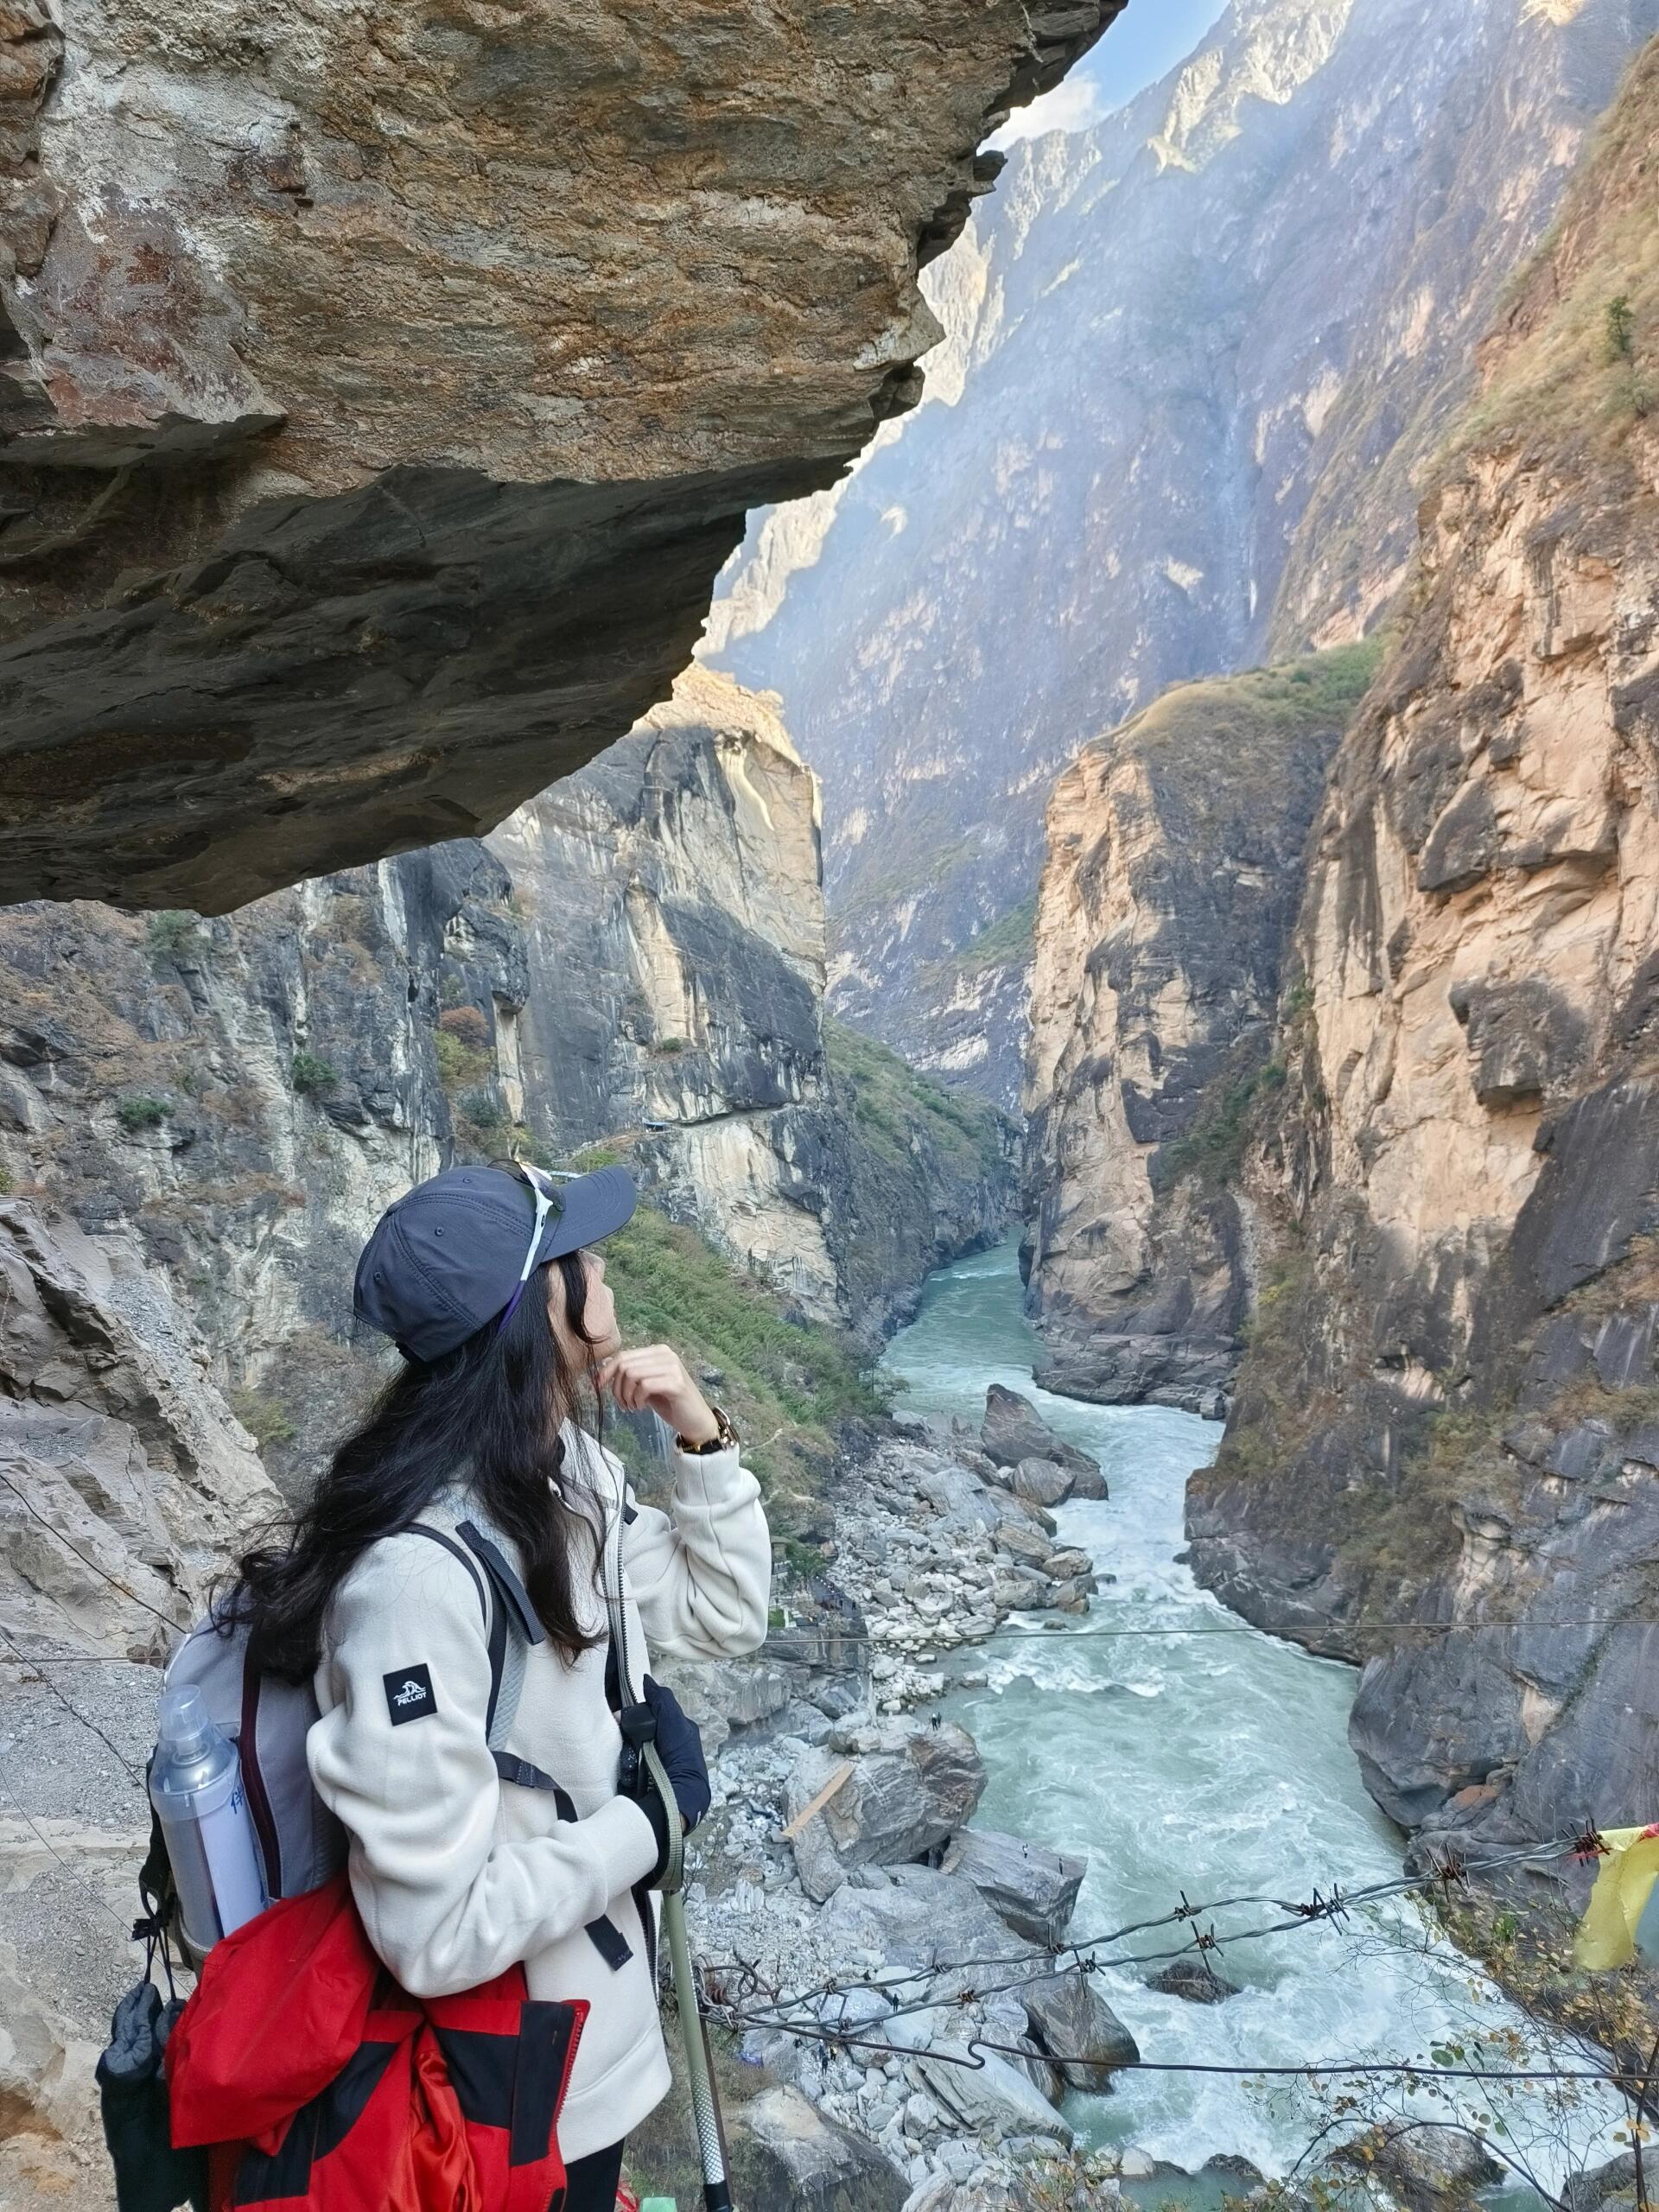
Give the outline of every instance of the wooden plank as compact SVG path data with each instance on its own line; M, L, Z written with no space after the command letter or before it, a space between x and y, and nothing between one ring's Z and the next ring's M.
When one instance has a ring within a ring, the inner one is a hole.
M810 1820L836 1795L855 1771L854 1762L844 1760L827 1782L787 1826L781 1830L779 1840L790 1840L801 1832Z

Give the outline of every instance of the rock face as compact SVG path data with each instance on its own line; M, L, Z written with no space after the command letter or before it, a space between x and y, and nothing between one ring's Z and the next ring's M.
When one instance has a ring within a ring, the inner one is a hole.
M1301 859L1329 760L1376 660L1358 646L1249 676L1181 688L1081 755L1054 787L1038 916L1025 1101L1028 1116L1024 1170L1028 1301L1043 1332L1045 1385L1107 1403L1149 1399L1208 1411L1230 1381L1249 1297L1249 1229L1226 1179L1249 1101L1282 1075L1269 1049L1283 957L1300 893Z
M1474 349L1507 280L1545 227L1584 138L1656 16L1649 0L1543 6L1512 0L1241 0L1180 70L1091 131L1016 148L997 196L926 283L950 341L930 404L897 425L837 496L754 524L719 658L744 681L782 691L791 730L826 781L828 875L836 940L832 1005L922 1065L1013 1104L1020 1079L1021 1027L1046 790L1078 747L1147 706L1172 683L1361 635L1398 584L1412 546L1419 468L1469 391Z
M1051 85L1117 11L1118 0L1048 10L1011 0L778 16L735 3L698 11L457 8L385 25L340 4L250 29L232 0L194 0L160 53L143 0L67 10L24 0L0 24L6 60L0 148L0 444L6 585L0 616L7 844L0 899L84 895L222 912L263 891L411 846L477 833L628 728L681 668L747 507L829 483L884 418L913 403L936 327L917 289L917 267L949 243L1000 165L975 149L1014 103Z
M81 901L0 912L0 1167L16 1189L49 1198L86 1229L131 1225L148 1259L167 1270L214 1354L216 1370L283 1479L305 1484L373 1370L351 1351L351 1276L356 1252L382 1208L456 1153L487 1156L537 1140L559 1159L602 1137L634 1136L644 1179L729 1254L751 1262L808 1314L857 1325L877 1342L931 1267L999 1235L1010 1175L1005 1136L990 1109L965 1113L874 1048L838 1072L822 1025L823 906L815 789L774 715L725 679L698 674L688 690L605 760L512 818L493 847L463 841L316 880L212 920L164 912L147 923ZM886 1066L880 1126L859 1116L865 1055Z
M992 1114L960 1111L915 1084L880 1048L824 1030L825 957L818 790L770 702L709 671L692 669L669 700L601 760L518 811L490 842L509 874L526 935L529 982L524 1016L511 1045L511 1111L560 1152L626 1131L643 1133L638 1154L671 1211L786 1292L812 1317L846 1323L873 1344L888 1332L925 1272L999 1234L1009 1179L1004 1135Z
M148 1261L165 1269L213 1353L219 1382L242 1407L279 1474L308 1482L321 1438L338 1432L372 1364L347 1352L354 1255L384 1205L450 1156L459 1114L486 1111L488 1086L449 1096L438 1056L446 1000L471 1008L483 1046L472 1057L491 1077L527 990L527 964L504 869L480 846L467 842L306 884L211 923L168 914L148 925L93 905L37 905L0 912L0 1160L13 1187L48 1199L94 1233L130 1227Z
M71 1222L13 1198L0 1208L0 1730L6 1792L0 1813L0 2196L9 2206L104 2203L108 2180L92 2070L113 2002L136 1975L136 1955L124 1941L135 1909L134 1878L149 1825L143 1765L153 1738L156 1663L200 1609L208 1578L281 1504L245 1433L207 1379L205 1349L128 1236L88 1237Z
M1223 1454L1188 1493L1194 1571L1252 1618L1366 1661L1352 1735L1372 1792L1395 1819L1520 1839L1647 1817L1659 1770L1649 1562L1659 1532L1654 1239L1659 1230L1659 1103L1654 1090L1656 885L1659 883L1659 464L1650 242L1658 210L1650 149L1659 121L1659 46L1643 54L1568 201L1551 250L1522 282L1487 355L1484 402L1429 499L1409 620L1333 770L1296 935L1294 1001L1284 1034L1289 1109L1249 1173L1269 1233L1262 1308ZM1620 344L1609 302L1640 302L1636 333ZM1456 1632L1390 1637L1371 1624L1405 1618Z

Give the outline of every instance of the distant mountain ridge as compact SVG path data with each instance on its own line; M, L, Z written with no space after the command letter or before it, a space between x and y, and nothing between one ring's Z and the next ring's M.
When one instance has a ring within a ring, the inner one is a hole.
M937 398L885 436L836 490L759 520L728 579L704 652L747 683L778 690L802 753L823 779L834 1008L937 1072L1012 1103L1022 1055L1027 944L1007 921L990 959L969 949L1035 892L1048 788L1078 747L1139 710L1172 683L1363 634L1395 590L1412 544L1418 468L1466 397L1478 334L1492 319L1507 277L1544 231L1585 137L1659 12L1654 0L1238 0L1185 67L1091 132L1016 148L996 197L927 280L948 339L929 364Z

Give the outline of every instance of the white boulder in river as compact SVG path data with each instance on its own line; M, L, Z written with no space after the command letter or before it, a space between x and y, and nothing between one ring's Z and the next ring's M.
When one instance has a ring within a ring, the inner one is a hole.
M894 1723L834 1732L824 1746L804 1750L787 1784L786 1816L792 1824L844 1765L852 1770L793 1838L797 1869L807 1894L820 1903L839 1889L853 1866L906 1865L942 1845L969 1818L985 1787L985 1770L971 1737L953 1723L918 1729Z

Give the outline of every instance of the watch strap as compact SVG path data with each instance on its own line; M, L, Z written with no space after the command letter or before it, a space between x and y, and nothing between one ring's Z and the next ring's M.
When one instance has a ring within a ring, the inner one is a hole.
M676 1436L677 1446L681 1452L689 1456L704 1456L734 1447L740 1440L725 1410L717 1405L710 1405L710 1410L717 1423L715 1437L698 1442L689 1442L682 1436Z

